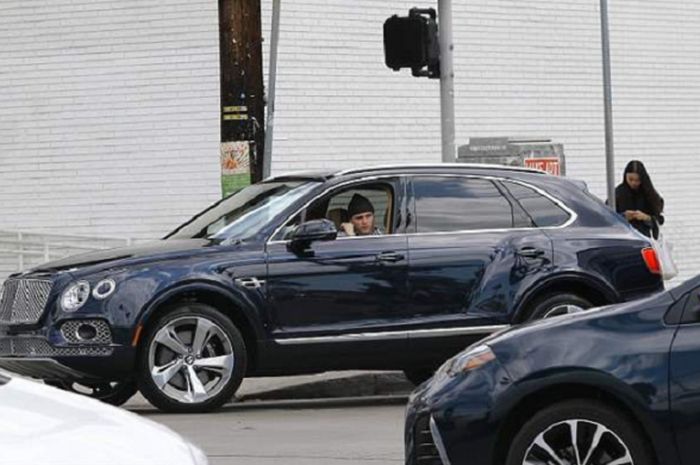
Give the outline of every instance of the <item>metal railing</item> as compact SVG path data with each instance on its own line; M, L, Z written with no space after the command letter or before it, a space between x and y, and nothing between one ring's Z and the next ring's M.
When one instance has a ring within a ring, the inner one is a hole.
M115 237L71 235L35 232L12 231L0 230L0 283L10 274L54 260L81 253L131 245L133 239Z

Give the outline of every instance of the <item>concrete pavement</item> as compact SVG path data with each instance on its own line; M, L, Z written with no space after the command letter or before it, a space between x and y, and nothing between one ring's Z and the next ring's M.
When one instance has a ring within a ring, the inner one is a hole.
M142 413L147 417L171 428L201 447L209 457L211 465L394 465L404 463L403 440L403 419L405 406L397 405L334 408L323 408L309 404L307 408L298 409L258 408L241 410L235 409L225 409L220 412L201 415L171 415L152 412Z

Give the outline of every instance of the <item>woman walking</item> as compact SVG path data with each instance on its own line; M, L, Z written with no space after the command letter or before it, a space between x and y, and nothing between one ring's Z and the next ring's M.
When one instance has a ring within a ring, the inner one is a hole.
M646 236L651 237L652 232L657 236L657 224L663 224L664 220L662 214L664 206L664 201L654 187L645 167L641 161L633 160L628 163L624 171L622 183L616 187L616 209L618 213L623 214L633 227Z

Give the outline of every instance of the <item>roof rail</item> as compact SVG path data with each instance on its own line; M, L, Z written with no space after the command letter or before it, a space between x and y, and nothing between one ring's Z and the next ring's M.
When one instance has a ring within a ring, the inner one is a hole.
M368 166L363 168L357 168L340 171L335 174L336 176L359 173L376 170L399 168L441 168L445 167L454 168L466 168L492 170L524 172L543 174L547 174L545 171L533 168L513 166L489 164L457 163L428 163L424 164L401 164Z

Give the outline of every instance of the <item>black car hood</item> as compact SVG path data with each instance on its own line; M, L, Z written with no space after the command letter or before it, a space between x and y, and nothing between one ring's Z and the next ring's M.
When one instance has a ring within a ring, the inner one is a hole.
M78 268L95 267L101 268L115 266L125 266L136 262L151 261L179 257L217 244L220 242L207 239L196 239L174 240L170 239L150 242L144 244L127 247L103 250L79 254L62 259L45 263L29 271L32 272L50 272L61 271Z

